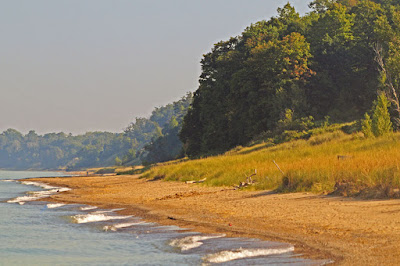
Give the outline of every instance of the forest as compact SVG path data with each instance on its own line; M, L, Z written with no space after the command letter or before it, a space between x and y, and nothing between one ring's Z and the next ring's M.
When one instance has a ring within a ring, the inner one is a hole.
M185 144L187 156L195 157L219 154L238 145L245 145L257 138L294 137L303 131L327 122L346 122L361 119L371 108L379 93L385 93L392 104L391 112L395 128L399 126L395 118L399 116L398 100L397 96L400 73L400 1L338 0L317 0L310 3L311 12L301 17L290 4L278 9L278 15L267 21L259 21L246 28L241 35L215 44L211 51L204 56L201 62L202 69L199 88L194 92L193 102L184 121L180 137Z
M147 162L164 161L174 159L181 154L182 144L177 136L181 126L183 118L192 100L192 93L188 94L177 101L162 107L155 108L149 118L137 118L121 133L97 132L89 132L85 134L75 136L63 133L50 133L39 136L35 131L31 131L25 135L14 129L9 129L0 134L0 168L9 169L55 169L76 170L91 167L98 167L118 165L135 165Z
M201 62L202 69L197 90L168 105L155 108L149 118L136 118L122 133L90 132L78 136L62 133L50 133L41 136L32 131L25 135L13 129L9 129L0 134L0 168L15 169L78 169L101 166L150 164L185 157L196 158L223 153L237 146L246 146L261 140L272 140L276 143L303 137L307 130L329 124L355 121L372 116L373 104L383 93L388 100L393 129L398 129L400 122L400 106L398 96L400 81L400 0L315 0L309 4L310 12L302 16L289 3L277 10L277 16L251 24L238 36L216 43L208 54L203 55ZM358 123L359 131L363 127Z

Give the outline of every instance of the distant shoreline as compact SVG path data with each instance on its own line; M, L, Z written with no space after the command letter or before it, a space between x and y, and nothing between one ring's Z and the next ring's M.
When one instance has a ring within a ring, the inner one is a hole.
M230 236L252 237L261 239L291 243L295 246L295 251L310 259L331 259L337 264L400 264L400 224L396 222L400 220L399 204L400 200L362 201L339 197L320 196L309 193L275 194L265 191L237 191L230 188L214 188L176 182L148 181L135 176L122 176L55 178L43 178L30 180L48 183L52 185L69 187L74 190L51 196L48 201L94 205L105 208L124 208L120 213L140 216L148 221L166 225L175 225L206 233L224 233Z
M58 170L60 169L56 170L46 169L15 169L9 168L11 169L5 168L0 168L0 171L13 171L18 172L16 171L27 172L63 172L67 173L67 171L63 170ZM72 172L74 172L73 170Z
M61 173L65 174L65 177L80 176L84 176L86 175L86 171L72 171L68 172L64 170L37 170L33 169L23 170L5 169L0 168L0 171L19 172L38 172L53 173ZM29 177L26 179L30 179ZM45 177L48 178L50 177Z

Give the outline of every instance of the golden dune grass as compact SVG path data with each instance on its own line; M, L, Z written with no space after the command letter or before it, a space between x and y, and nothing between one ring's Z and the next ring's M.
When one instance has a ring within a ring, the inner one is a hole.
M350 183L359 188L386 187L396 191L399 187L400 137L399 133L384 137L367 139L357 134L348 135L339 130L314 136L307 140L298 140L274 146L267 143L260 144L252 147L234 149L224 155L153 167L144 177L151 178L163 178L167 180L178 180L183 181L207 178L205 184L213 186L232 186L246 180L246 176L253 174L257 169L257 175L253 177L257 182L253 189L278 189L282 191L298 191L331 192L335 190L335 183ZM277 163L284 173L283 175L272 161Z

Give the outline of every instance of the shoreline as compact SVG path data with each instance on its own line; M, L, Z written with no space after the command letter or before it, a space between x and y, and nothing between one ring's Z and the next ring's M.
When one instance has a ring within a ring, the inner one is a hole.
M125 208L117 213L124 215L133 215L138 216L149 222L155 222L162 225L174 225L203 233L224 233L228 237L247 237L289 243L295 246L295 252L306 258L332 260L339 265L362 264L400 264L400 244L398 240L400 233L400 200L365 201L348 198L320 196L309 193L275 194L267 191L240 191L229 188L209 187L178 182L152 181L141 179L137 176L121 176L98 177L36 178L24 179L53 185L68 187L73 189L41 200L63 203L75 203L93 205L103 208Z

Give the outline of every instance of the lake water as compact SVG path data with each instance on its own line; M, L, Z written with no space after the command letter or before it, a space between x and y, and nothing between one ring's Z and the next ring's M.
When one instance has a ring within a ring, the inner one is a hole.
M187 231L177 227L165 226L145 222L138 217L128 216L120 216L113 210L102 210L92 206L51 204L32 200L63 191L65 188L56 188L28 182L15 182L16 179L32 177L63 176L58 172L28 172L0 171L0 265L206 265L210 264L227 265L278 265L282 264L301 265L322 265L328 261L315 261L302 258L293 252L293 247L288 244L241 238L228 238L221 235L206 235Z

